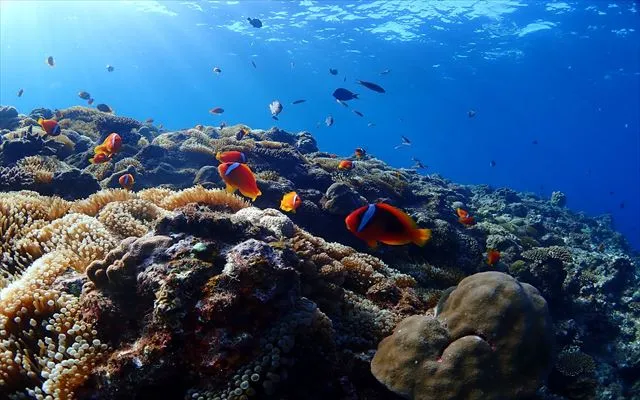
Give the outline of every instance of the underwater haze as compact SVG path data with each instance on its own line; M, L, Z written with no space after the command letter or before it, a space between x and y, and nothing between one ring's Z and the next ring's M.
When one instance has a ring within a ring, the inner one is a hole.
M640 48L638 4L629 0L548 2L516 0L387 1L4 1L0 2L0 104L13 105L24 115L39 107L54 109L87 104L76 94L87 90L96 102L109 105L117 114L143 120L150 118L170 130L194 126L244 123L250 126L312 132L321 150L348 155L357 147L397 167L413 167L417 158L427 167L419 172L439 175L456 182L511 188L549 198L554 190L567 194L567 207L591 215L612 214L615 229L624 234L635 249L640 249ZM360 95L343 107L331 94L340 86ZM284 106L278 121L273 120L268 105L277 98ZM383 86L385 93L378 93L357 83L358 79ZM246 18L259 18L264 26L256 29ZM225 110L221 115L208 112L217 106ZM329 127L324 122L330 114L336 123ZM51 55L55 61L53 69L44 62ZM410 145L401 145L401 135L410 140Z

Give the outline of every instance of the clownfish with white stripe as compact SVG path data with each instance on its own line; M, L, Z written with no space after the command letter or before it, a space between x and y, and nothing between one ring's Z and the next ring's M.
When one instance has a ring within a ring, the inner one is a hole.
M295 213L297 208L302 204L302 200L298 194L294 190L284 195L281 201L280 208L283 211Z
M419 246L423 246L431 239L431 229L418 229L415 222L408 214L386 203L376 203L367 205L357 209L347 216L345 220L347 229L357 237L365 241L372 248L377 247L378 242L390 245L401 245L413 243Z
M257 185L256 179L250 168L245 164L237 162L228 162L218 165L218 171L220 176L225 183L227 192L232 193L239 190L242 195L249 198L253 201L262 194Z

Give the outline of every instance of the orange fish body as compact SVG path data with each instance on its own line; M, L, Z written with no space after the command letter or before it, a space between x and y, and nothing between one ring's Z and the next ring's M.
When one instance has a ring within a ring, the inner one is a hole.
M231 193L238 189L242 195L252 199L253 202L257 197L261 195L261 191L258 189L255 177L250 168L245 164L234 162L226 162L228 163L223 163L218 166L218 171L226 186L226 190Z
M490 267L497 263L500 259L500 252L497 250L493 249L489 249L487 252L487 263Z
M456 211L456 212L459 218L465 218L469 217L469 213L465 210L461 208L457 208Z
M280 209L287 212L291 212L295 213L297 208L303 203L299 195L294 191L293 191L284 195L281 201Z
M116 133L111 133L105 139L102 144L95 147L94 152L95 154L104 153L108 155L112 155L116 153L120 150L122 143L122 138Z
M109 155L105 153L98 153L94 155L95 156L88 161L93 164L99 164L107 162L111 160L111 155Z
M379 242L391 245L402 245L410 243L414 243L419 246L423 246L431 237L431 230L427 229L418 229L412 218L400 210L386 203L379 203L375 204L370 204L357 209L347 216L345 220L347 229L360 239L365 240L370 247L375 248Z
M353 168L354 166L352 161L348 160L343 160L339 162L338 169L343 170L349 170Z
M119 183L124 189L131 190L133 187L135 182L134 178L132 174L123 174L119 179Z
M61 129L57 121L53 119L47 119L39 118L37 122L42 128L46 133L52 136L57 136L61 133Z
M243 152L235 151L228 151L224 152L216 152L216 159L222 163L232 163L236 162L241 163L246 163L247 159L245 154Z
M459 217L458 220L461 223L466 226L471 226L475 225L475 218L472 216L467 216L465 217Z

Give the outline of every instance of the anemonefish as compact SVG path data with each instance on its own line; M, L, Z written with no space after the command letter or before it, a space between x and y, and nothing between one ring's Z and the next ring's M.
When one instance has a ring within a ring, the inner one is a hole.
M61 133L61 129L57 121L53 119L47 119L39 118L37 122L42 128L46 133L52 136L57 136Z
M367 151L362 148L356 148L355 151L355 155L357 158L361 158L365 156Z
M122 143L122 138L116 133L110 133L105 139L102 144L95 147L94 152L95 154L104 153L108 155L112 155L118 152L121 147Z
M119 183L124 189L131 190L133 187L135 182L134 178L132 174L124 174L118 179Z
M475 218L472 216L467 216L465 217L459 217L458 220L460 223L466 226L470 226L475 225Z
M469 213L465 210L461 208L457 208L456 211L458 217L463 218L467 218L469 215Z
M370 247L375 248L379 242L391 245L403 245L409 243L414 243L422 247L431 237L431 230L427 229L418 229L412 218L400 210L386 203L376 203L367 205L357 209L347 216L345 220L347 228L350 231L357 237L366 241Z
M239 190L241 194L254 200L263 193L258 189L255 177L249 167L245 164L237 162L227 162L219 165L218 168L218 172L225 183L227 192L234 192L235 190Z
M500 259L500 253L498 250L492 249L488 249L487 254L487 259L486 261L489 266L492 266L497 263Z
M107 162L111 160L112 155L109 155L105 153L98 153L94 155L95 156L88 161L93 164L99 164Z
M295 213L297 208L303 203L299 195L294 191L293 191L284 195L281 201L280 208L281 210Z
M225 152L216 152L216 158L217 160L224 163L229 162L234 163L232 162L246 163L247 159L245 154L243 152L235 151L227 151Z
M354 166L352 161L348 160L341 160L338 165L338 169L343 170L349 170L353 168Z

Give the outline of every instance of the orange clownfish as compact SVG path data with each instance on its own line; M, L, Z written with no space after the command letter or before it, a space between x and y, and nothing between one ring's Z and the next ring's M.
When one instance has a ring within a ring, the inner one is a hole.
M93 164L99 164L107 162L111 160L112 156L105 153L98 153L94 155L95 156L88 161Z
M467 218L469 215L469 213L465 210L461 208L456 208L456 212L459 218Z
M280 208L281 210L295 213L297 208L303 203L299 195L294 191L293 191L284 195L281 201Z
M431 237L431 230L427 229L418 229L412 218L402 211L386 203L376 203L367 205L357 209L347 216L345 220L347 228L350 231L357 237L366 241L370 247L375 248L379 242L391 245L403 245L409 243L414 243L422 247Z
M118 179L119 183L124 189L131 190L133 187L135 182L134 178L132 174L124 174Z
M361 158L365 156L366 154L366 150L363 150L365 149L359 147L355 149L355 155L357 158Z
M233 162L219 164L218 169L219 174L225 183L227 192L233 193L235 190L239 190L241 194L255 201L256 198L261 195L261 191L258 189L255 177L250 168L245 164Z
M46 133L52 136L57 136L61 133L61 129L57 121L53 119L47 119L39 118L37 122L42 128Z
M352 161L348 160L341 160L338 165L338 169L343 170L349 170L353 169L354 166Z
M492 266L497 263L500 259L500 253L498 250L492 249L488 249L487 252L487 259L486 261L489 266Z
M122 144L122 138L116 133L110 133L105 139L102 144L95 147L94 154L103 153L107 154L111 156L117 152L118 152Z
M228 151L224 152L216 152L216 159L223 163L232 162L246 163L247 159L245 153L238 151Z

